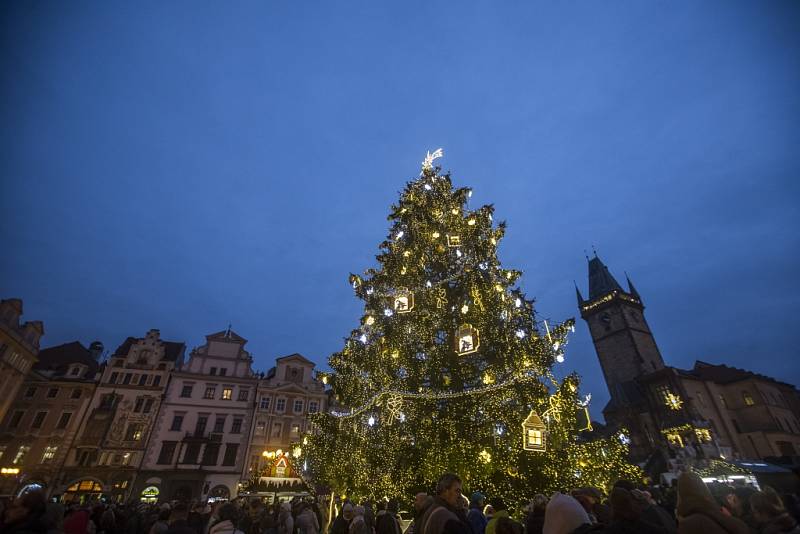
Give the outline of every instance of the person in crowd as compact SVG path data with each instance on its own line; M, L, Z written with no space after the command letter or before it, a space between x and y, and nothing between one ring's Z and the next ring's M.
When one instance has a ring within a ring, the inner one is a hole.
M290 502L286 501L279 504L279 512L277 524L277 534L294 534L294 519L292 515L292 506Z
M415 534L417 531L417 525L427 510L433 503L433 498L424 492L418 492L415 496L413 517L412 521L406 529L405 534Z
M365 510L363 506L359 505L354 507L353 512L353 517L349 527L349 534L372 534L364 518Z
M676 513L678 521L678 534L749 534L750 530L744 522L723 512L712 496L709 489L698 475L687 471L679 476L677 484L677 506Z
M14 499L5 509L3 513L2 524L0 531L4 534L45 534L48 530L47 520L45 516L46 512L46 501L42 492L38 491L30 491Z
M485 534L495 534L495 531L498 521L503 518L508 519L514 523L518 523L510 518L510 515L504 500L500 498L493 498L490 503L494 509L494 513L492 519L488 521L487 525L485 529ZM520 524L518 530L515 525L511 525L511 529L522 531L522 527Z
M89 516L88 511L83 508L73 505L70 508L64 520L63 524L64 534L86 534L88 531Z
M205 534L205 528L208 522L209 518L205 511L205 506L201 503L197 502L189 513L187 519L189 526L194 530L195 534Z
M169 528L169 520L171 511L169 505L164 505L159 511L157 519L150 528L149 534L165 534Z
M365 499L361 504L364 508L364 519L370 533L374 533L375 521L375 514L373 510L371 501Z
M462 483L457 474L447 473L440 477L436 487L436 494L431 505L421 518L418 525L415 529L415 534L442 534L446 532L470 534L471 530L468 523L460 518L456 510L461 504L461 493Z
M643 499L643 494L639 498L634 494L635 490L629 491L622 487L614 487L610 493L611 512L610 523L603 532L610 534L631 534L641 532L646 532L654 534L667 534L666 529L659 524L648 521L643 514L646 504Z
M610 520L610 510L608 506L602 503L603 497L599 489L591 487L583 487L570 492L584 507L593 523L609 524Z
M647 491L643 491L635 488L631 493L635 499L638 507L641 511L641 519L646 523L658 526L663 529L666 534L676 534L677 530L677 524L670 514L656 503L651 494Z
M351 503L345 502L342 506L340 514L334 520L331 527L331 534L348 534L350 525L353 518L353 507Z
M402 530L398 514L399 506L397 500L390 500L386 505L385 511L379 511L376 517L376 525L375 530L376 534L402 534Z
M248 503L246 504L240 519L238 526L238 528L246 534L261 534L261 520L264 513L264 509L263 502L259 499L253 499Z
M296 520L296 527L299 533L300 534L319 534L320 530L320 525L317 517L309 503L302 503L300 506L300 511Z
M783 502L779 495L770 487L766 486L763 491L759 491L753 494L750 498L749 503L752 510L753 517L760 526L759 530L760 534L781 534L785 533L800 534L800 528L796 520L787 512Z
M236 525L239 518L239 511L234 503L226 503L221 505L217 508L216 512L212 513L208 534L245 534L240 530L236 529Z
M543 534L571 534L578 529L586 525L592 525L587 513L578 501L569 495L556 492L551 497L546 505L544 522L542 530Z
M65 513L63 504L50 502L46 504L46 507L44 521L46 525L48 534L62 534L64 530L63 527Z
M473 534L485 534L486 526L488 522L483 512L483 509L485 505L485 496L479 492L474 492L470 498L469 510L467 514L467 519L471 527Z
M536 494L529 504L525 519L525 530L526 534L542 534L543 530L546 506L548 501L545 495Z
M494 513L494 509L491 504L487 504L484 508L483 512L488 524L488 521L493 517Z
M190 524L188 520L189 516L189 506L183 503L177 503L171 510L169 520L169 527L166 534L195 534L195 530Z
M509 517L501 517L496 520L495 529L494 529L496 534L523 534L523 526L519 522L515 521Z

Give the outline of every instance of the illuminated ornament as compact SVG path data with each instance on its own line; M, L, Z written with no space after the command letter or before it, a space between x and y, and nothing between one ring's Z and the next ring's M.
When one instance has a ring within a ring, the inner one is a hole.
M461 308L461 313L464 314L468 313L469 310L469 306L466 304L464 304Z
M359 338L360 341L365 344L367 343L367 338L366 334L362 334Z
M404 265L401 270L401 274L406 274L407 270L407 269Z
M393 311L391 309L387 308L384 311L384 315L388 317L390 317L393 315Z
M631 442L631 441L628 435L624 433L620 433L618 437L619 440L622 445L628 446Z
M299 458L302 454L302 448L300 447L296 447L293 449L292 456L295 458Z
M707 443L711 442L712 437L710 431L704 428L695 428L695 433L699 442L702 443Z
M367 288L366 292L368 295L372 295L374 293L374 289L372 287L368 287L370 288Z
M521 308L521 300L520 298L516 298L515 302L515 306L519 308L520 306Z
M432 286L432 285L431 281L426 281L426 287L431 288Z
M515 334L516 334L517 337L521 339L525 337L525 332L522 330L517 330Z
M306 437L308 436L304 437L302 442L304 446L305 445L308 445L308 437Z
M462 324L456 332L455 340L456 346L455 345L456 352L460 355L470 354L476 352L480 346L479 331L470 324Z
M586 431L592 431L593 429L588 408L589 407L583 406L578 409L577 418L578 432Z
M456 249L456 254L458 258L462 257L462 251L461 253L460 249Z
M497 243L495 238L490 238L490 241L492 245L496 245L496 243Z
M399 240L400 239L404 236L404 231L401 230L396 234L395 239Z
M401 423L405 422L406 418L405 414L401 412L398 417L398 419Z
M560 353L556 355L556 361L559 363L563 363L565 360L564 354Z
M375 416L370 416L367 422L369 426L374 426L374 425L376 421L374 417Z
M376 319L372 316L367 316L365 319L365 324L370 326L374 324L375 320Z
M425 184L424 186L424 190L425 189L430 191L432 188L430 184Z
M322 380L323 384L327 384L329 380L327 375L323 375L322 378Z
M398 350L396 349L391 352L391 357L395 359L399 358L400 354Z
M684 443L681 435L677 432L673 431L674 432L665 432L665 436L669 444L673 445L680 448L684 447Z
M459 211L457 208L453 208L451 211L452 214L457 215L458 215Z
M532 410L522 424L523 430L523 449L529 451L544 452L546 449L546 426L535 411Z
M469 198L470 197L471 199L471 197L473 193L474 192L470 189L467 194Z
M670 392L665 395L665 402L666 406L675 411L682 409L683 402L680 396L679 396Z
M445 237L447 237L447 242L448 246L452 248L461 246L461 240L459 235L451 234L449 234Z
M404 367L400 367L398 371L398 376L402 379L404 379L408 377L408 372Z
M476 306L477 306L479 310L483 311L485 310L480 293L477 289L478 288L473 287L470 292L471 295Z
M283 455L283 453L282 449L278 449L275 453L276 457L279 457Z
M398 288L394 298L394 311L401 314L410 312L414 307L414 295L405 288Z
M553 345L553 349L554 351L558 351L560 347L560 342L556 341Z
M509 466L507 470L507 472L510 476L515 477L517 477L519 474L518 469L514 466Z
M435 239L440 237L440 233L437 231L436 231L432 233L432 237Z
M503 291L504 290L502 285L498 283L494 286L496 291L502 293Z
M491 455L488 451L484 449L479 453L479 457L482 462L488 464L491 460Z
M473 226L477 223L476 222L475 219L469 219L468 221L468 225Z
M486 270L488 266L487 265L485 262L481 262L479 265L479 268L482 270Z
M353 288L356 289L362 284L362 279L358 276L354 274L350 274L349 280Z
M498 435L503 435L505 431L505 426L499 423L495 425L495 433Z
M411 254L411 252L407 250L408 251L404 251L403 254L404 257L409 257Z
M494 377L487 371L483 376L482 380L484 384L489 385L494 383L495 381Z
M437 252L440 253L444 253L446 249L446 248L443 244L439 243L441 244L437 244L436 249Z
M385 407L387 416L386 418L388 423L392 424L395 419L399 419L401 414L401 410L403 405L402 397L396 394L392 394L387 397Z
M436 306L439 310L444 307L446 303L446 290L443 288L438 288L436 295Z
M433 161L443 156L443 149L439 148L432 153L429 151L427 151L426 156L422 163L423 170L428 170L432 169Z

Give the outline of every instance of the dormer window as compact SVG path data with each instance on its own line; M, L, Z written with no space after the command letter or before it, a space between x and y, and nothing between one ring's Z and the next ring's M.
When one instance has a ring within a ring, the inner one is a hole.
M69 372L69 376L76 377L80 376L82 368L82 366L78 365L74 365L70 367Z

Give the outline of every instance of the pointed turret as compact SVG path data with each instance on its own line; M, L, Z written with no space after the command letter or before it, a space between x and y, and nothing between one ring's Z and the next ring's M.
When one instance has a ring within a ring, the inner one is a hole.
M581 294L576 282L574 281L573 280L575 287L576 295L579 309L581 308L584 302L584 300Z
M595 252L595 257L589 260L588 268L589 274L589 299L592 300L615 290L624 291L612 275L605 264L604 265Z
M629 290L629 294L633 296L638 300L641 301L641 298L638 292L634 286L627 273L625 273L627 283Z

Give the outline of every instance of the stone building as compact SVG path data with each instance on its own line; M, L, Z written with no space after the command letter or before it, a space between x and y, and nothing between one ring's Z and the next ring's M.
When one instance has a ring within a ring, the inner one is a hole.
M315 364L298 353L277 358L276 364L259 382L245 477L251 480L259 480L259 491L278 493L282 489L297 486L298 480L296 473L302 466L292 466L291 446L301 440L309 425L308 414L327 410L327 398L324 384L314 375Z
M39 350L40 338L45 334L42 321L30 321L20 325L20 318L23 313L23 305L21 300L13 298L0 300L0 391L4 392L0 400L0 422L4 419L26 376L36 361Z
M159 331L154 329L141 338L128 337L116 350L101 369L100 379L85 418L81 423L62 469L60 486L54 491L64 494L65 501L107 494L116 501L129 498L142 462L171 371L183 363L185 347L183 343L161 340Z
M632 459L643 464L650 473L679 470L684 464L695 464L717 458L749 459L800 455L800 437L798 392L794 386L743 370L698 361L690 371L666 366L645 317L642 298L629 279L624 290L596 254L589 262L589 294L586 300L576 288L579 309L589 328L611 397L602 414L611 428L626 428L629 432Z
M135 494L152 500L230 498L237 494L245 463L250 434L258 380L252 370L252 357L245 349L246 340L229 329L207 336L204 345L193 350L187 362L173 371L158 416L135 489Z
M52 493L78 427L92 398L99 368L98 361L104 348L100 342L94 342L88 350L79 341L40 350L37 361L16 396L12 401L11 407L0 428L0 462L4 468L20 469L19 476L0 479L0 494L12 494L27 487L43 489L47 494Z

